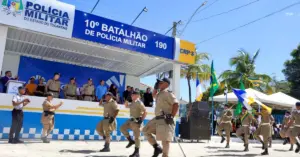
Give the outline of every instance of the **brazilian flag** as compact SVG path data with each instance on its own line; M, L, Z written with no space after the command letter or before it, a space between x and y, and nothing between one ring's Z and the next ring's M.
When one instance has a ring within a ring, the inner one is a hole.
M213 96L218 89L219 88L219 84L217 80L216 73L215 73L213 61L212 60L211 69L211 77L210 92L210 97L214 97Z

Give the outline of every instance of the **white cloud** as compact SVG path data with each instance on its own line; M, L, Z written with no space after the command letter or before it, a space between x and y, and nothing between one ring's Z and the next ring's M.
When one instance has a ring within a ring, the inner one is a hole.
M293 16L295 14L292 12L286 12L285 15L288 16Z

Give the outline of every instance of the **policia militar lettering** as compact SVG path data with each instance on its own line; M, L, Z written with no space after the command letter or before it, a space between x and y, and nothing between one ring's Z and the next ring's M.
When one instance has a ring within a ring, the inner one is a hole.
M143 131L148 140L148 141L154 148L154 153L152 157L157 157L160 155L159 154L163 153L162 157L168 157L169 155L170 142L173 140L175 131L174 128L175 124L174 123L174 118L176 115L178 111L179 105L178 106L178 101L175 96L172 92L168 91L168 88L170 84L170 80L166 78L157 81L154 88L153 94L153 98L157 99L156 100L155 115L156 117L149 121L145 127L144 126ZM162 142L162 144L163 148L161 148L157 142L157 140ZM153 135L154 133L156 136L156 140Z

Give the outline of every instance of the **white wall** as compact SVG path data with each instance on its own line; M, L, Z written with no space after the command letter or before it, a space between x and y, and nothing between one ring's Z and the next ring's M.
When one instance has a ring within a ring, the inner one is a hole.
M6 40L8 27L0 25L0 68L1 70L3 66L4 54L6 44Z
M140 78L138 77L133 76L129 75L126 75L126 85L125 89L127 86L131 86L135 88L139 88L140 86Z
M5 53L4 56L2 68L2 73L4 76L5 71L11 71L13 76L13 77L17 75L18 74L18 70L20 61L20 55L9 54Z

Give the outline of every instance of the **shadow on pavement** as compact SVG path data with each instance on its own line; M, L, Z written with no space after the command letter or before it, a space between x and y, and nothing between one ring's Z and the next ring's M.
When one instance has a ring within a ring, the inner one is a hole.
M214 155L200 156L198 157L204 157L219 156L230 157L234 156L239 157L251 157L260 156L257 154L246 154L242 155L234 154L214 154Z
M61 150L58 152L63 153L73 153L86 154L97 153L97 151L93 150Z
M274 151L277 151L277 152L290 152L289 150L274 149ZM291 151L291 152L293 152Z
M225 147L218 147L212 146L208 146L204 148L211 149L221 149Z

